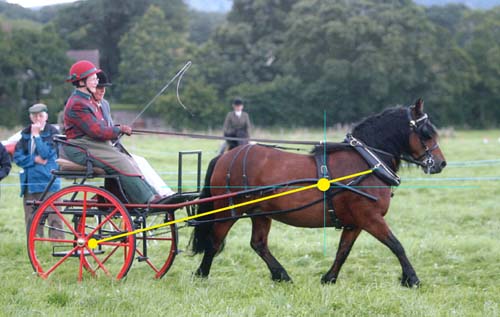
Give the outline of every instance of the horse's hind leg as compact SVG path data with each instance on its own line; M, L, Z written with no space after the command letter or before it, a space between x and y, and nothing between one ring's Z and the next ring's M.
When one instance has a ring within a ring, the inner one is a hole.
M235 222L236 221L228 221L226 222L214 223L213 227L212 232L209 237L210 241L210 245L205 251L203 256L202 261L198 269L196 270L195 275L199 277L208 277L214 257L220 252L223 247L225 238L227 234Z
M272 219L265 217L252 217L252 229L251 246L255 251L264 261L267 265L271 273L272 279L276 281L291 281L291 279L286 271L280 263L276 259L271 253L268 247L268 236L271 226Z
M324 283L335 283L337 279L339 272L341 268L348 256L356 239L357 239L361 230L357 228L350 230L344 229L342 232L338 248L334 262L332 266L328 272L322 277L321 282Z
M402 272L401 285L408 287L418 287L420 283L415 271L407 257L405 251L403 247L396 237L392 233L384 219L382 218L369 222L369 225L366 227L364 229L375 237L385 245L395 254L399 261L402 268Z

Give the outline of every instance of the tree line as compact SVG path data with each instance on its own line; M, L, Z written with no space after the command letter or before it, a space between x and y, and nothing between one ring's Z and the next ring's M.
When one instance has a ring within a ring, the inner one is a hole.
M70 64L65 55L66 50L98 48L101 54L101 67L108 72L115 85L108 91L113 103L143 105L167 82L186 61L193 60L193 66L183 79L179 90L182 101L194 115L182 110L173 89L161 96L150 111L163 118L171 127L203 129L220 126L233 96L242 97L254 123L259 126L322 127L325 112L328 124L356 122L367 115L389 106L410 104L419 97L423 97L434 122L441 126L455 126L461 128L479 128L498 127L500 108L496 105L500 83L500 7L487 10L472 10L462 5L422 7L409 0L380 1L376 0L234 0L232 10L225 15L192 11L180 0L86 0L43 13L44 21L32 27L28 23L16 24L2 12L0 19L3 26L0 37L0 106L2 113L0 125L19 124L21 110L36 100L44 101L55 110L60 110L71 88L63 82Z

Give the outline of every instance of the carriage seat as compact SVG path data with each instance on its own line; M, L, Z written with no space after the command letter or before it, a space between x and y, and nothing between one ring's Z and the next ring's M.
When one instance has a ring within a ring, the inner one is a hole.
M60 171L73 172L86 172L87 168L83 165L78 164L72 161L62 158L57 158L56 161L60 168ZM93 173L96 175L105 175L106 173L103 168L97 167L93 167Z

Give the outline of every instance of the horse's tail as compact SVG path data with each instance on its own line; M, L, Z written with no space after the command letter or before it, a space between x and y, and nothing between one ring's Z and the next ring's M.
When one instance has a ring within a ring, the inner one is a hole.
M213 222L207 222L209 223L195 224L191 239L192 246L192 250L194 254L203 253L208 249L212 247L210 239L208 238L212 231L213 226ZM213 173L216 164L220 156L217 156L210 161L206 174L205 179L204 185L200 194L200 199L205 198L211 197L210 184L211 177ZM197 214L198 214L210 211L214 209L214 205L213 202L207 202L199 204ZM207 220L214 219L215 215L211 214L195 219L198 220Z

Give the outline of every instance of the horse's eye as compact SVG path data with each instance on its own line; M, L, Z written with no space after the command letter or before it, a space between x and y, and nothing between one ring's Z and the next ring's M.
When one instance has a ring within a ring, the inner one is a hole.
M425 140L429 140L432 139L433 135L433 131L431 127L430 127L426 124L424 124L417 129L417 131L421 137Z

